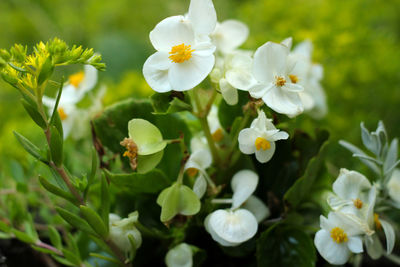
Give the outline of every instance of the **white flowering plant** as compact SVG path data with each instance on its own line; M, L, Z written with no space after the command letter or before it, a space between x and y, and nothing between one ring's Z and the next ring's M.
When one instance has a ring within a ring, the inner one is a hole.
M295 128L295 121L307 115L317 120L327 113L326 99L321 83L324 68L312 61L312 43L308 39L293 47L292 37L277 41L267 41L253 51L241 49L251 30L243 23L234 19L219 22L212 0L191 0L187 14L169 17L159 22L149 34L150 41L156 52L143 63L143 77L155 93L149 98L128 98L103 109L101 102L105 87L93 92L105 67L100 55L79 46L70 47L57 38L35 46L31 55L23 45L0 50L0 72L3 80L18 90L22 97L21 101L29 116L43 130L44 142L38 144L16 131L15 136L24 149L39 163L48 168L38 178L43 194L50 199L49 215L34 214L18 220L12 215L13 205L7 206L2 213L11 215L0 220L0 238L18 238L58 263L69 266L219 266L224 264L231 266L314 266L323 259L332 264L361 263L364 248L373 260L384 256L399 264L399 259L393 255L396 225L386 212L400 208L400 171L396 169L398 162L397 139L389 142L382 122L374 133L369 133L362 124L362 140L373 156L344 141L340 142L372 170L376 177L369 180L359 172L342 169L331 191L325 158L330 148L327 131L318 129L312 135ZM89 166L85 166L86 173L75 172L74 164L78 164L66 141L72 139L80 145L83 138L90 139L92 149ZM75 65L80 69L67 79L61 78L66 66ZM79 103L86 97L91 100L90 108L82 108ZM326 214L320 217L321 230L317 226L321 208ZM45 221L45 230L37 227L39 221Z

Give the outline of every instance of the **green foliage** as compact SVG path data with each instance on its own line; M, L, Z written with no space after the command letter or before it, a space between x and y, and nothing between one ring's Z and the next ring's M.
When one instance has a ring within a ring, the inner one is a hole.
M304 267L315 266L316 256L316 252L311 239L308 234L301 230L293 227L278 224L270 227L269 229L262 233L257 242L257 258L258 266L269 266L273 265L280 266L299 266Z

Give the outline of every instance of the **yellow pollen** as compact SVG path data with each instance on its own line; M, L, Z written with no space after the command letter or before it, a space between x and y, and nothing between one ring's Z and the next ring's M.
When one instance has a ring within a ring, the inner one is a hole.
M260 137L258 137L255 142L256 149L259 150L261 149L265 151L265 150L270 149L271 145L269 141L264 138Z
M277 86L281 86L285 85L286 81L284 77L282 77L278 76L277 78L276 76L276 84Z
M197 175L198 171L196 168L189 168L188 170L187 168L187 174L191 177L195 177L193 176Z
M347 234L344 231L344 230L338 227L336 227L331 230L331 236L333 240L337 243L347 242L348 240Z
M69 83L75 87L77 90L78 88L78 87L83 80L85 76L83 71L79 71L81 72L78 72L69 76Z
M124 157L128 157L130 162L130 165L133 170L135 170L137 166L137 158L138 148L134 141L132 139L128 138L124 138L124 140L120 142L120 145L124 146L126 149L126 150L123 155Z
M67 119L68 115L67 115L62 107L59 107L57 110L59 114L60 118L62 121L66 119Z
M220 142L223 138L223 132L221 128L218 128L212 135L213 140L216 142Z
M191 49L191 45L186 45L183 43L179 45L177 45L172 47L171 51L168 53L170 54L169 59L170 59L175 63L182 63L188 60L192 57L192 52L196 51L193 49Z
M358 209L361 209L363 206L363 202L358 198L354 200L353 201L354 206Z
M376 213L374 213L374 220L376 228L377 229L379 230L383 228L382 227L381 223L379 219L379 215Z
M299 80L299 78L295 75L291 75L293 74L289 75L289 77L291 81L291 82L296 84Z

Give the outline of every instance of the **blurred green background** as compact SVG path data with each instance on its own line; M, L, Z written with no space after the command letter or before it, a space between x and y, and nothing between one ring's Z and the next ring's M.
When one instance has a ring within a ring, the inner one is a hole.
M250 36L244 47L252 50L270 40L278 42L289 36L293 36L295 44L305 39L311 39L315 45L314 60L324 65L325 75L323 83L328 99L329 113L323 120L315 121L304 115L295 119L295 125L311 133L316 126L326 128L331 132L332 140L345 139L360 145L359 123L363 120L370 129L375 128L378 120L382 119L386 125L390 136L400 136L400 118L398 111L400 100L400 2L396 0L346 0L214 0L219 21L234 18L244 22L250 27ZM70 44L80 44L91 47L102 54L108 67L106 72L100 74L101 82L107 85L106 104L146 91L150 91L141 74L141 68L146 58L154 52L147 35L156 24L165 17L186 12L190 0L112 0L0 0L0 47L8 48L15 43L25 44L31 46L40 41L55 37L63 39ZM42 139L40 131L25 114L22 106L18 102L20 97L15 89L0 81L0 170L11 158L23 163L26 158L25 153L15 140L12 131L16 130L38 142ZM354 163L349 154L339 147L333 158L337 166L351 167Z

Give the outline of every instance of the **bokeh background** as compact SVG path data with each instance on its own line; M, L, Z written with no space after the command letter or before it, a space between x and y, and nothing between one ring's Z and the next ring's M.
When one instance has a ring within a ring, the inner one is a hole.
M244 47L248 49L255 49L269 40L278 42L289 36L293 36L295 44L307 38L312 40L315 48L313 59L324 66L325 72L323 83L328 99L329 113L324 119L317 121L303 115L293 121L299 128L311 132L317 127L328 129L331 133L331 140L345 139L360 145L359 123L363 120L370 129L374 128L379 120L383 120L391 137L400 135L400 117L398 112L400 101L400 2L396 0L347 0L214 0L219 21L232 18L238 19L246 23L250 29L250 36ZM8 48L15 43L25 44L29 47L42 40L58 37L70 44L79 44L90 47L101 53L108 67L106 72L100 74L101 83L106 84L108 89L105 98L105 105L135 95L145 95L151 93L142 76L141 69L145 60L153 51L148 36L153 27L165 17L186 12L190 0L112 0L0 0L0 47ZM16 141L11 131L16 130L40 143L41 137L40 130L30 120L18 102L20 97L15 89L0 81L0 168L2 176L7 176L9 171L14 172L16 163L26 168L26 154ZM355 161L351 159L349 154L338 146L337 150L331 157L336 166L351 168Z

